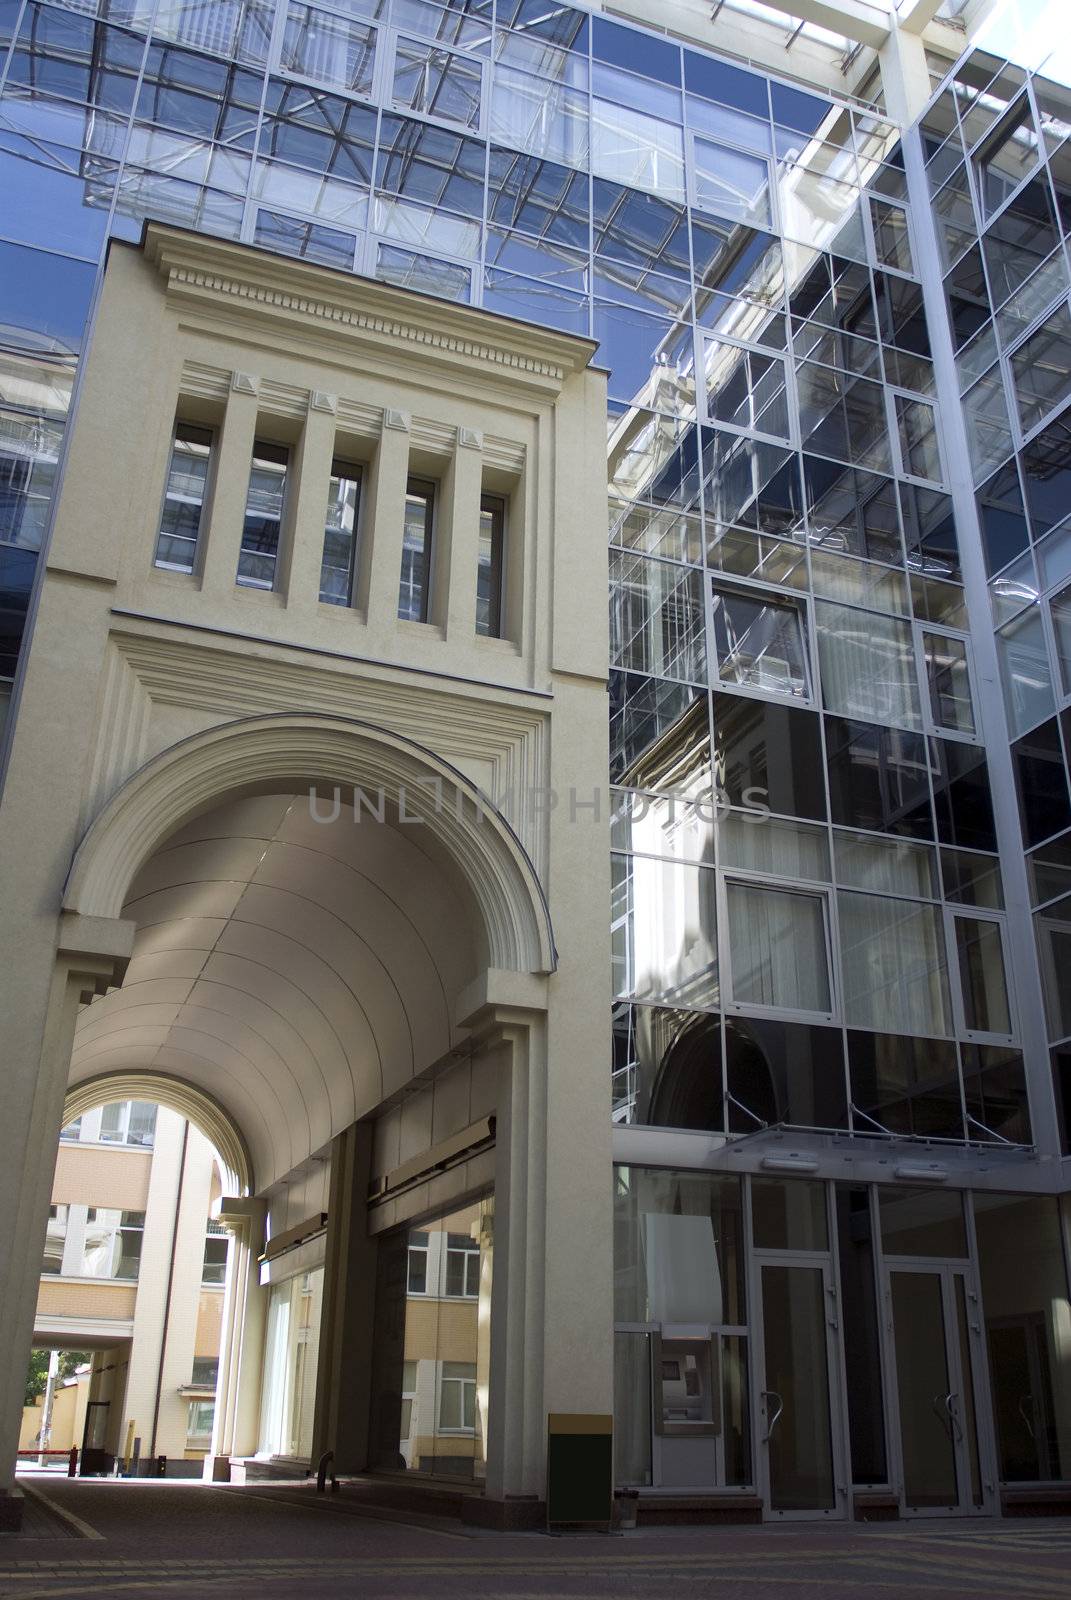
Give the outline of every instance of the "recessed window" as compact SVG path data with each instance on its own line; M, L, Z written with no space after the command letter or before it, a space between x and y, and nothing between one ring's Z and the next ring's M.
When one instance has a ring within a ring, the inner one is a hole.
M210 1286L222 1286L225 1282L228 1257L228 1236L221 1224L210 1222L206 1236L202 1272L202 1284Z
M155 566L174 571L194 572L198 543L206 495L213 436L210 430L178 422L175 429L155 558Z
M502 632L505 520L505 502L500 496L485 495L481 497L477 569L476 631L479 636L500 637Z
M289 455L285 447L258 440L254 445L236 582L240 585L264 589L274 588L283 512Z
M287 12L280 61L283 70L356 93L366 95L371 93L377 29L309 6L290 3Z
M732 1001L795 1011L830 1013L831 1005L824 895L800 893L730 880L726 886L728 913Z
M435 498L435 485L425 480L410 478L407 483L404 514L403 543L398 612L399 619L421 622L428 621Z
M1000 922L993 920L956 914L953 918L955 933L964 1021L967 1030L1004 1035L1011 1034L1011 1021Z
M320 601L327 603L346 606L352 605L358 552L358 519L361 479L361 467L336 459L332 464L329 486L320 583Z
M804 615L800 604L758 593L713 585L713 629L718 678L721 682L796 698L809 698L810 688Z
M482 70L479 59L454 54L431 45L404 39L398 43L394 69L393 103L397 108L413 110L473 129L480 125Z

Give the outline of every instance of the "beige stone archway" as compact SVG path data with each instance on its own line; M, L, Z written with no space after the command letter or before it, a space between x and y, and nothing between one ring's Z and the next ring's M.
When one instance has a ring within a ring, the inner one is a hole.
M403 791L406 810L442 844L469 884L482 917L488 968L549 974L556 966L554 936L545 895L529 856L508 823L457 768L414 741L371 723L328 715L283 713L225 722L178 742L137 771L100 811L77 849L63 897L64 910L90 916L119 918L129 884L156 846L200 812L229 798L291 786L359 787L367 793L384 789L389 801Z
M165 1106L195 1125L213 1145L220 1162L225 1195L241 1197L253 1193L254 1172L244 1137L225 1110L205 1091L179 1078L153 1071L135 1071L127 1073L106 1073L83 1080L69 1089L64 1102L63 1126L100 1105L116 1101L139 1099Z

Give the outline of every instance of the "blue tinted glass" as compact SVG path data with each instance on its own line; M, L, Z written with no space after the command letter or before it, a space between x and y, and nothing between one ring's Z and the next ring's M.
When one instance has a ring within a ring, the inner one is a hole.
M402 118L383 116L380 149L377 165L377 183L383 190L435 206L440 205L469 216L482 217L485 147L481 142Z
M0 676L10 676L14 673L36 566L36 553L7 546L0 546Z
M5 199L0 219L0 234L25 244L61 249L96 260L106 226L106 211L87 205L87 185L77 175L80 153L0 134L0 191Z
M582 292L588 288L588 255L541 242L520 233L488 228L486 260L488 264Z
M660 271L690 277L686 212L685 208L598 178L593 184L594 250L620 260L656 265Z
M0 0L0 51L11 43L21 7L21 0Z
M80 346L94 286L97 267L15 244L0 244L0 282L3 286L3 320L9 329L23 330L55 340L60 349L76 351Z
M356 236L309 222L258 209L254 239L255 243L265 248L349 271L353 269L356 241Z
M589 184L587 175L549 161L492 146L490 150L488 219L508 228L515 228L587 251L589 240Z
M684 280L652 271L646 266L613 262L602 256L595 256L593 266L593 291L599 297L624 302L642 309L658 312L675 317L690 316L691 286Z
M562 48L569 48L586 54L588 43L589 19L586 13L540 0L498 0L497 19L499 27L511 27L526 35L546 40Z
M593 21L592 53L595 60L609 63L677 87L681 81L680 48L649 34L626 28L596 17Z
M90 99L90 69L96 25L90 20L38 4L29 4L24 16L9 68L9 81L31 85L65 97L85 101Z
M177 47L155 45L149 50L137 106L137 119L179 129L188 134L240 144L242 148L249 148L258 117L263 79L259 76Z
M376 111L315 90L269 80L259 152L348 180L370 184L376 121Z
M486 309L517 318L579 334L586 334L588 329L588 297L557 289L552 285L489 268L484 275L483 305Z
M684 51L684 72L685 86L690 92L763 118L768 118L769 112L766 80L760 76L744 71L712 58Z
M830 102L775 82L770 82L770 91L773 122L811 134L816 130L832 109Z
M630 307L595 302L594 336L600 343L595 363L610 369L609 396L614 399L649 407L660 401L664 410L677 412L681 407L671 392L662 393L663 386L659 381L664 373L670 378L692 364L692 336L689 328L683 336L679 325ZM689 390L694 395L694 383Z

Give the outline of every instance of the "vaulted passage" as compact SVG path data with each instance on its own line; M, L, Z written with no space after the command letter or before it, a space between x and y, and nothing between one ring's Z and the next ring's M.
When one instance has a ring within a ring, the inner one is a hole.
M362 808L356 822L352 804L335 808L328 798L311 804L308 791L255 796L221 804L172 834L135 875L122 914L137 925L134 953L122 985L83 1010L76 1033L71 1083L135 1068L182 1078L219 1102L245 1134L258 1191L324 1148L335 1134L396 1095L445 1056L460 1037L453 1017L457 995L477 974L475 908L464 884L420 825L391 825Z

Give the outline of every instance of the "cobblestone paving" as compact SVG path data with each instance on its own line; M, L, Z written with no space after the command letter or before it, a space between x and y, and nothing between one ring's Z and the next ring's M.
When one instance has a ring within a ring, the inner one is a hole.
M872 1595L877 1600L1066 1600L1071 1596L1071 1521L1063 1519L721 1529L646 1529L620 1536L502 1535L460 1528L456 1523L369 1510L342 1495L324 1499L305 1487L252 1486L245 1489L174 1483L61 1482L41 1484L52 1516L35 1516L25 1535L0 1539L0 1598L23 1600L101 1596L226 1596L231 1600L337 1600L341 1596L373 1600L572 1600L693 1600L851 1600Z

